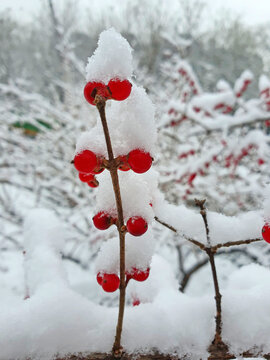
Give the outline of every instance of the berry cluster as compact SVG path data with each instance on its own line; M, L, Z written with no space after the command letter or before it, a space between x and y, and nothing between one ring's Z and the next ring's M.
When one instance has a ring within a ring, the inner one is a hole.
M148 225L144 218L143 218L139 216L134 216L130 218L129 218L126 225L126 229L131 235L136 236L140 236L144 234L147 230L148 229ZM117 226L118 219L103 211L99 211L93 218L93 222L96 228L100 230L104 230L108 229L111 225L116 224Z
M104 273L98 272L97 276L97 280L98 284L102 287L105 292L112 292L116 291L119 287L120 283L120 280L118 275L114 273ZM146 280L149 276L150 271L150 267L145 270L141 270L136 268L132 268L131 271L126 271L126 283L128 283L128 281L132 279L136 281L142 282Z
M101 95L105 100L111 99L119 101L126 100L124 99L128 98L131 92L132 84L127 80L122 80L115 78L117 79L111 79L107 85L101 82L88 82L84 89L84 94L85 98L90 104L95 105L95 99L96 95Z
M99 183L94 176L104 171L106 165L106 160L101 156L96 154L90 150L84 150L74 156L74 165L76 169L79 173L79 179L83 182L87 183L91 187L97 187ZM135 149L130 151L128 155L120 156L115 159L118 165L118 169L122 171L127 171L131 169L136 173L144 173L150 169L153 160L150 153L144 151L140 149Z
M85 148L76 153L73 162L75 167L79 174L79 179L83 182L87 183L90 187L97 187L99 184L95 177L106 169L110 171L113 184L115 180L115 170L126 171L132 170L136 173L141 174L146 172L151 168L153 160L150 153L141 148L133 148L127 153L114 158L108 147L108 142L105 134L109 159L105 158L103 154L97 153L93 149ZM105 109L105 101L110 99L120 101L127 99L131 93L132 89L132 84L128 79L111 78L107 84L98 80L88 82L84 88L84 96L87 102L92 105L97 106L102 122L106 124L105 110L104 111L105 120L101 114L101 108ZM135 216L129 217L125 223L119 218L123 218L122 210L117 207L117 216L115 211L111 214L103 210L94 215L92 219L95 227L100 230L106 230L113 224L117 226L118 230L122 234L127 232L133 236L141 236L148 230L148 222L141 216ZM121 293L120 280L121 276L115 272L109 272L104 270L97 273L97 281L104 291L109 292L113 292L120 288ZM125 272L125 279L126 285L131 278L137 281L144 281L148 278L150 269L142 270L135 266ZM120 263L121 261L121 253L120 255Z

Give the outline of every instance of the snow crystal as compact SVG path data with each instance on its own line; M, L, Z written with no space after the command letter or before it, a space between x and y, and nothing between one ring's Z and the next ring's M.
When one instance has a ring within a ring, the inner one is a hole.
M132 50L128 42L118 33L112 28L102 32L100 35L97 48L92 56L88 59L88 63L86 67L86 81L100 81L106 84L108 83L110 79L116 78L123 79L129 79L132 75L132 56L131 54Z

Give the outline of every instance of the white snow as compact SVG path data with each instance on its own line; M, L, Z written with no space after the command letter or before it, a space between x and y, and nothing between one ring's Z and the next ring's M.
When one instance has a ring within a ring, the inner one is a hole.
M132 268L136 268L141 270L145 270L150 267L152 255L153 255L155 245L153 235L150 228L146 233L139 237L135 237L129 234L126 234L126 268L129 272ZM107 273L114 273L119 274L119 238L112 238L106 242L102 244L102 245L95 264L96 272Z
M157 136L155 121L155 110L151 101L147 96L144 89L133 84L131 95L126 100L121 102L113 101L107 103L106 110L106 114L113 150L115 156L122 155L127 155L131 150L139 148L155 156L155 144ZM100 120L97 116L97 121L96 126L91 128L89 131L82 133L78 139L75 152L78 153L85 149L89 149L97 154L107 157L106 145Z
M265 193L264 206L264 220L268 223L270 224L270 185L267 185L265 188L264 195Z
M259 79L259 88L260 92L263 92L265 90L270 89L270 81L269 77L268 77L265 75L261 75Z
M211 245L222 244L228 242L250 239L261 238L261 229L263 225L263 216L261 212L256 211L252 211L235 216L227 216L216 212L208 211L207 216L209 227ZM199 212L186 208L184 205L178 206L167 204L162 199L154 204L154 211L156 216L162 221L174 227L180 234L198 241L206 245L206 233L202 217Z
M108 83L110 79L118 78L122 80L125 79L130 79L132 75L132 50L128 42L118 33L112 28L102 32L99 37L98 46L93 55L88 59L88 63L86 67L86 81L100 81L106 84Z

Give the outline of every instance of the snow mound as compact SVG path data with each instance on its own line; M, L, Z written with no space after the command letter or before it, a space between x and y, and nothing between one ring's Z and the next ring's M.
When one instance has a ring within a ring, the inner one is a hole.
M112 28L102 32L99 37L98 46L93 55L88 59L88 63L86 67L86 81L100 81L106 84L108 83L110 79L116 78L123 79L129 79L132 75L132 50L128 42L118 33Z

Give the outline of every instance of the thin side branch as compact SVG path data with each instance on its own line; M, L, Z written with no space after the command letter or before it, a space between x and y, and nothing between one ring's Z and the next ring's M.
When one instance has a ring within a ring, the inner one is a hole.
M180 232L175 228L171 225L168 224L162 220L161 220L157 217L155 217L155 220L162 225L174 232L177 233L182 236L188 241L199 247L200 249L204 250L208 247L207 246L200 242L191 238ZM215 252L219 249L225 247L229 247L238 245L242 245L249 244L255 242L262 241L262 238L254 238L256 239L251 239L234 241L230 242L222 243L212 246L211 249Z
M211 355L214 355L221 350L224 354L228 354L228 348L226 344L222 340L222 314L221 299L222 297L220 292L217 274L214 257L215 253L211 247L210 241L208 221L207 220L207 215L205 205L206 200L201 200L195 199L195 204L200 207L200 213L203 219L205 227L207 240L209 247L205 248L205 252L207 253L211 267L212 274L215 292L216 314L215 321L216 319L216 329L214 339L211 346L208 349Z
M201 200L195 199L195 202L196 206L200 207L200 213L202 216L204 223L206 232L206 236L208 247L211 247L209 232L208 220L207 219L206 210L205 205L206 199Z

